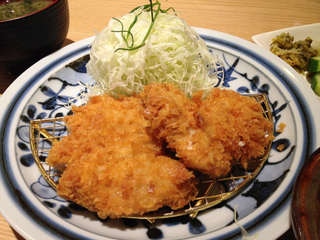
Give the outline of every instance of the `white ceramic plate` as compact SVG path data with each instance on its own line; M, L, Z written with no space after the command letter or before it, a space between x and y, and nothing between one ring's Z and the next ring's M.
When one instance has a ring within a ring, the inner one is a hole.
M313 41L311 45L313 48L317 49L320 54L320 23L314 23L316 24L312 24L299 26L283 29L278 30L260 34L253 36L252 39L253 42L269 51L270 50L270 46L272 42L272 39L284 32L294 36L294 41L297 41L306 39L308 37L312 37L310 38L314 40ZM310 84L305 75L301 75L303 79L309 83ZM317 98L320 100L320 97Z
M314 40L311 46L315 48L320 50L320 23L314 23L316 24L312 24L299 26L283 29L281 29L269 32L256 35L252 37L252 41L258 45L268 50L270 50L270 46L272 42L272 39L284 32L290 34L294 37L294 41L297 41L307 39L305 38L310 37Z
M89 46L93 38L86 39L70 45L41 60L21 75L7 90L0 99L0 126L1 130L0 161L0 211L14 229L27 239L182 239L241 239L240 229L233 221L234 207L238 205L237 219L252 235L258 232L258 239L275 239L285 232L290 226L289 210L292 186L305 158L320 146L320 127L315 120L320 118L320 104L306 82L300 81L300 76L286 64L268 51L262 51L259 46L239 38L219 32L196 28L209 47L225 64L225 85L242 93L266 93L271 103L276 128L282 121L287 125L283 133L277 133L272 149L270 158L255 180L242 192L232 199L201 213L193 220L182 217L165 220L158 220L152 225L143 221L122 219L101 221L94 214L58 197L41 176L33 160L30 150L28 132L28 124L31 119L64 115L69 111L63 106L70 97L74 97L84 90L78 82L88 82L92 79L86 74L85 65L87 59L80 59L89 53ZM278 151L277 146L283 144L285 147L283 151Z

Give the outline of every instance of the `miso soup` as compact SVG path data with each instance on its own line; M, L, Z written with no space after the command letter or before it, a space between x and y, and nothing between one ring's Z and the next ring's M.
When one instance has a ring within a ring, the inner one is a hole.
M21 0L23 1L15 0L17 1L12 0L10 1L8 0L3 3L3 1L0 1L0 21L11 19L19 17L24 16L42 9L48 6L58 0Z

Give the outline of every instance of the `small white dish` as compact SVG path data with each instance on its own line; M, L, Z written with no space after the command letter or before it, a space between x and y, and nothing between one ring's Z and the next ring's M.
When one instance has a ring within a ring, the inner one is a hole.
M295 41L303 40L307 38L307 37L311 37L313 40L313 42L311 46L319 50L320 52L320 23L314 23L316 24L311 24L307 25L299 26L283 29L273 31L256 35L252 37L252 41L258 45L268 50L270 50L270 46L272 42L272 39L283 32L288 33L293 36Z
M299 26L283 29L281 29L269 32L256 35L252 37L252 41L256 44L266 49L266 50L270 50L270 46L272 42L272 39L281 34L282 33L288 33L294 37L294 41L304 40L308 37L310 37L313 41L311 45L313 48L317 49L319 54L320 54L320 23L314 23L316 24L312 24ZM311 85L307 78L305 74L301 74L302 78L306 81ZM317 96L319 101L320 101L320 97L318 96Z

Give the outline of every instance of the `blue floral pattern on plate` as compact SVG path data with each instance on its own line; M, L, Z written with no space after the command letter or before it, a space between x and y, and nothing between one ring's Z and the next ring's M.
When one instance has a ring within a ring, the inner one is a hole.
M3 121L1 126L3 146L1 173L6 172L0 176L6 187L6 198L17 205L15 211L21 210L20 218L32 221L42 234L53 239L174 239L182 239L198 237L214 239L239 238L240 230L234 222L234 209L237 204L237 218L245 228L252 232L261 231L267 219L274 219L272 215L274 211L289 194L295 177L305 155L311 151L318 142L316 134L309 129L314 129L314 122L306 117L312 115L297 85L290 82L293 74L285 66L270 55L259 54L256 47L234 37L215 32L206 31L203 36L213 54L218 55L224 64L225 85L241 93L266 93L271 104L276 129L282 121L288 126L282 133L275 131L276 138L273 144L270 157L262 170L254 181L235 197L198 214L196 218L191 220L187 217L181 217L156 221L152 224L146 221L140 221L129 219L99 219L96 215L73 203L68 202L58 196L42 177L37 167L34 163L29 144L28 124L31 119L52 117L70 114L70 109L65 106L70 100L77 97L85 88L81 83L91 83L91 77L86 74L85 64L88 60L89 44L93 39L89 39L70 47L69 52L63 51L59 57L50 64L46 63L44 68L35 70L35 75L25 82L20 79L21 88L13 98L14 102L9 103L10 109L5 113L7 121ZM277 150L280 145L285 147L282 151ZM45 161L45 153L40 160ZM291 74L283 73L284 69ZM80 103L75 100L76 105Z
M81 92L86 90L79 84L69 83L67 78L63 79L58 76L66 70L62 69L48 80L38 91L36 94L41 94L45 96L45 101L37 101L37 105L32 104L26 105L25 114L21 114L21 123L17 130L17 135L21 141L17 141L17 145L20 150L26 152L20 159L22 167L31 167L34 162L31 152L27 145L29 140L25 138L25 133L28 129L28 124L31 119L36 119L50 117L56 117L63 116L70 113L66 106L70 104L70 99L77 98ZM81 208L75 208L73 203L68 203L56 195L56 193L46 182L41 175L37 181L30 185L31 189L48 208L64 219L71 219L73 214L84 215L92 214ZM238 56L233 62L229 62L226 58L226 54L224 53L220 56L226 65L223 69L225 78L224 83L224 87L231 87L233 82L241 78L245 80L246 85L239 86L235 90L243 94L263 93L268 94L270 90L270 85L266 83L261 83L259 75L256 75L249 79L247 72L242 72L237 66L242 61ZM191 235L197 235L205 233L207 230L206 224L198 218L191 219L187 216L169 219L159 220L153 224L143 221L146 236L151 239L160 239L165 237L161 226L176 226L179 224L184 224L188 225L188 230ZM238 220L249 214L262 204L275 190L279 185L284 177L286 169L284 169L276 178L270 181L262 181L257 178L249 188L241 194L241 197L252 198L257 202L245 211L238 215ZM67 65L66 68L70 68L78 74L86 74L85 64L89 59L88 55ZM277 101L273 102L270 101L276 126L281 117L281 112L285 110L287 103L282 104L279 108ZM234 209L234 204L237 200L226 201L210 210L212 213L213 209L222 208L233 213ZM122 219L122 226L118 228L127 227L133 229L139 225L139 220L127 219ZM273 145L272 150L277 151L277 145L286 143L284 151L292 145L287 138L281 139L277 138ZM227 225L232 223L234 219L230 218L226 223ZM119 222L119 220L106 219L109 223L113 221ZM102 221L94 213L97 222ZM274 169L278 168L277 164L273 164ZM63 95L64 90L70 95ZM278 137L279 134L276 130L274 134ZM51 87L52 85L56 86L56 91ZM209 49L214 53L215 49ZM44 162L46 156L42 156ZM290 161L290 157L285 159ZM205 212L200 214L207 214Z

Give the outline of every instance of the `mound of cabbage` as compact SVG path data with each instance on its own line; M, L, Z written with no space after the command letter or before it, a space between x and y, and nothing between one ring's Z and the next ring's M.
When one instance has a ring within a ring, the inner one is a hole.
M189 97L196 91L202 89L206 93L213 87L221 86L223 82L223 73L222 64L217 57L212 54L208 49L205 43L193 29L181 18L172 14L160 13L157 18L151 31L143 47L131 51L125 50L116 50L120 48L127 48L127 44L121 35L128 36L118 31L127 30L137 14L142 13L138 16L138 20L131 30L134 42L134 46L140 45L147 33L151 20L150 12L143 12L139 11L128 14L120 18L121 23L115 19L111 19L107 27L99 33L93 41L90 53L90 60L86 66L88 74L92 76L95 82L93 86L89 88L90 95L97 95L106 93L114 95L132 95L134 92L139 93L145 85L155 81L160 82L173 83L185 93ZM127 42L131 43L131 38L129 37Z

